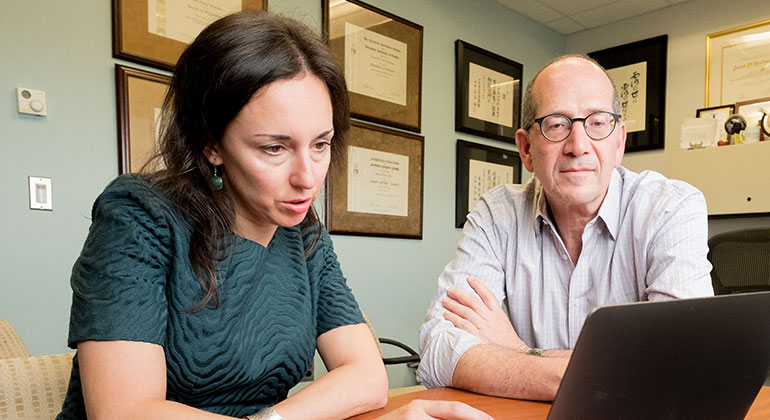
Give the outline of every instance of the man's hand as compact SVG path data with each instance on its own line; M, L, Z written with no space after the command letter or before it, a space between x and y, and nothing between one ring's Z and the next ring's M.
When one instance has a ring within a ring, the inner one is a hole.
M481 299L472 294L453 288L447 290L447 298L442 302L443 306L447 311L444 315L445 319L451 322L457 327L478 337L485 343L494 344L510 348L526 351L528 348L519 337L515 331L508 317L502 309L494 294L480 281L473 277L468 277L468 283Z

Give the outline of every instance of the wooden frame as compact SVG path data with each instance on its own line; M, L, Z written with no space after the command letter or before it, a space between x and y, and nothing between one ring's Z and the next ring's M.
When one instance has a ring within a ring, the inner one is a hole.
M343 66L348 87L352 116L361 119L417 132L421 131L421 97L423 30L422 26L357 0L323 0L323 33L333 53Z
M767 79L767 71L756 71L763 68L757 64L770 60L770 26L770 19L760 22L742 26L710 34L706 38L706 71L705 102L706 106L722 105L770 96L770 83Z
M747 126L757 125L761 122L762 112L758 108L763 108L769 112L770 112L770 97L763 98L755 99L735 103L735 113L741 115L746 118Z
M116 84L117 112L118 138L118 164L119 174L138 172L147 161L155 152L158 122L162 105L171 80L170 76L145 71L115 64Z
M620 97L625 119L632 109L639 112L639 117L629 118L626 122L628 130L625 151L631 152L664 148L665 110L667 56L667 34L590 53L588 55L596 60L607 70L617 89ZM640 65L645 73L630 80L622 76L623 72L630 68L634 75L640 75L636 70ZM645 89L633 90L643 84L647 87ZM632 121L639 130L633 132ZM644 97L644 105L640 99Z
M326 183L326 225L329 233L336 234L392 237L422 239L424 137L360 122L353 121L344 153L330 165Z
M515 131L520 127L523 65L519 63L460 40L456 40L456 77L455 130L503 141L515 144Z
M515 151L493 147L461 140L457 140L456 167L456 208L455 227L462 228L466 220L467 215L473 207L479 196L499 184L512 183L521 183L522 164L519 154ZM506 174L504 166L509 167L513 170ZM475 161L474 168L471 172L471 161ZM468 200L473 199L473 206ZM474 181L470 182L473 176Z
M179 36L174 35L168 36L159 35L157 31L151 31L148 13L151 3L146 0L112 0L113 57L127 60L168 70L172 70L181 54L189 43L181 41ZM241 5L242 9L250 8L254 9L267 10L267 0L242 0ZM158 12L158 16L163 19L159 27L163 28L167 19L166 13ZM157 1L159 9L165 7L165 1ZM214 8L217 0L213 0L206 3L208 4L214 3ZM223 11L227 14L235 11Z

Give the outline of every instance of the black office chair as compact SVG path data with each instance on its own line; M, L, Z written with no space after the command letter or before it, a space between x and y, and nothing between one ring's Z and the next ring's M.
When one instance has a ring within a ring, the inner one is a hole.
M711 273L713 287L716 295L738 293L743 293L770 290L770 228L758 228L729 232L715 235L708 240L709 251L708 258L713 266Z
M415 368L419 365L420 357L418 353L406 344L392 339L379 337L376 333L373 326L364 312L362 312L367 325L379 347L382 356L382 344L392 345L392 346L397 347L409 354L407 356L391 357L382 357L383 363L386 365L405 364L410 368Z

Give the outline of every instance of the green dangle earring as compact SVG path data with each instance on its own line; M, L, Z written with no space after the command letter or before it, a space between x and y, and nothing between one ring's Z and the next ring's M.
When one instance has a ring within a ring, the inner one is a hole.
M220 175L219 177L218 170L218 166L214 164L213 169L213 174L210 179L210 183L213 190L217 191L222 190L223 186L223 180Z

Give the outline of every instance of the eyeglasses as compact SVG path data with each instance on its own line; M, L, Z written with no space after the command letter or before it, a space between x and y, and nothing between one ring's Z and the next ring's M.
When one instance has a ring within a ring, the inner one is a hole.
M594 140L601 140L607 138L613 132L617 122L622 115L604 111L596 111L583 118L573 118L560 114L550 114L534 120L539 124L542 135L548 140L552 142L560 142L566 139L570 135L575 121L582 121L587 136Z

